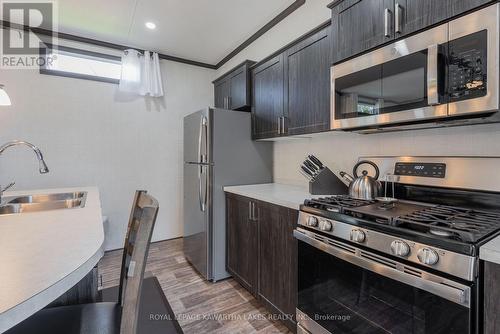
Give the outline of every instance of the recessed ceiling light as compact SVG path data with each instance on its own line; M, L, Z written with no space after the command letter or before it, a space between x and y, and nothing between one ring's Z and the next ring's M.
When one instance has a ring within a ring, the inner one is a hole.
M156 24L152 22L146 22L145 25L148 29L154 30L156 28Z

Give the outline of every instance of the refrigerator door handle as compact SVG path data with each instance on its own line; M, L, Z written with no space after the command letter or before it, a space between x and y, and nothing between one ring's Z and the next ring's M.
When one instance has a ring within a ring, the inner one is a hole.
M207 179L208 175L207 171L203 171L208 167L200 164L199 169L198 179L199 183L199 199L200 211L205 212L207 207L208 191L208 181Z
M199 163L204 163L208 162L207 159L207 151L208 145L207 141L208 139L207 118L203 115L200 122L199 136L198 145L198 155Z

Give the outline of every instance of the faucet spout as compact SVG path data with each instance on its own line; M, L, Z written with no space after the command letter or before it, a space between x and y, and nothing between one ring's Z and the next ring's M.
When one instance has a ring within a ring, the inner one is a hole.
M15 140L5 143L4 145L0 146L0 155L7 149L14 146L23 145L28 147L32 149L34 152L39 162L39 172L40 174L44 174L49 172L49 170L44 160L43 155L40 149L36 146L26 141Z

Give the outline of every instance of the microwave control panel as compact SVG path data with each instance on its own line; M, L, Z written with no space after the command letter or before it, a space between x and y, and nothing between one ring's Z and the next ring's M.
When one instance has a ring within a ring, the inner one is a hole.
M449 55L448 59L449 65L449 75L448 90L450 102L453 102L485 96L487 92L487 29L479 32L469 35L460 38L449 42Z
M395 165L395 175L407 176L426 177L441 178L445 178L446 174L446 164L442 163L429 163L407 162L397 162Z

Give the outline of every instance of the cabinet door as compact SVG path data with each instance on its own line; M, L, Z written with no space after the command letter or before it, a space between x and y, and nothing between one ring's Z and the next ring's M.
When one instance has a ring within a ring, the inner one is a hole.
M484 285L483 290L485 298L484 303L484 334L490 334L499 333L500 329L500 305L499 301L500 297L500 265L490 262L484 261Z
M257 225L256 221L250 219L250 200L243 197L228 194L226 203L227 217L227 271L232 274L236 280L252 293L256 292L257 270Z
M333 61L338 62L344 59L365 51L392 40L394 37L394 27L393 23L394 19L394 0L346 0L333 8L332 25L334 38L333 43L334 57Z
M418 31L445 20L449 17L448 6L448 0L395 0L394 14L395 26L395 37L397 38Z
M228 104L229 90L229 84L228 80L220 80L222 81L215 82L214 85L214 102L215 108L229 108Z
M279 136L278 127L279 123L279 118L283 116L283 55L281 54L253 69L252 74L253 93L252 114L252 119L253 135L254 139L275 137Z
M250 105L250 100L248 82L247 67L245 66L238 70L237 70L235 74L230 77L229 82L229 89L230 93L229 104L231 110L238 110Z
M330 126L330 88L331 44L331 31L330 26L306 39L285 52L284 68L285 96L285 133L289 135L303 134L329 130Z
M271 312L278 314L283 314L292 318L284 323L291 328L295 325L293 321L297 302L296 298L297 294L297 242L293 236L293 231L296 225L298 216L298 211L267 203L259 203L259 273L258 296Z
M458 15L475 8L486 4L495 2L497 1L489 0L448 0L449 4L449 9L450 17L452 17Z

